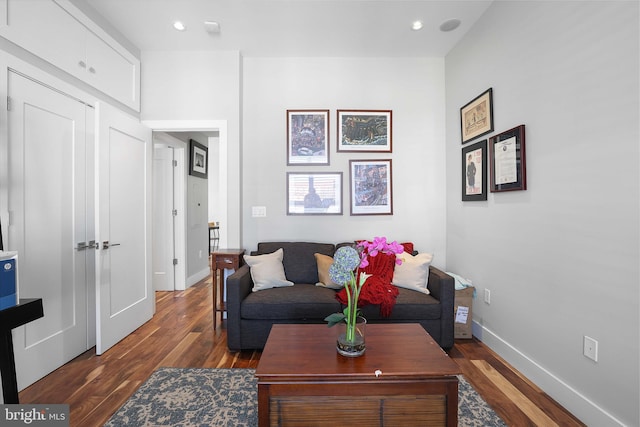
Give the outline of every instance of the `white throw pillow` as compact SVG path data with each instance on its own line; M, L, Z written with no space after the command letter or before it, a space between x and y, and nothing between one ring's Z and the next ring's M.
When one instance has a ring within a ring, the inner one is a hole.
M250 272L254 285L252 291L255 292L276 287L294 286L293 282L287 280L285 274L282 262L283 260L283 249L281 248L276 251L269 254L249 256L244 254L244 260L250 267Z
M396 286L421 292L427 294L431 293L427 288L429 273L429 267L434 255L428 253L424 253L413 256L406 252L395 256L403 260L402 264L395 266L392 284Z

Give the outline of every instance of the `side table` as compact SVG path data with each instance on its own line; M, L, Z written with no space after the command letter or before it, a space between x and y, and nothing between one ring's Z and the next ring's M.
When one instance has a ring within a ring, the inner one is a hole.
M223 314L226 310L225 302L224 298L226 294L225 290L226 286L226 281L224 277L224 269L231 269L237 270L244 263L243 256L246 250L242 249L220 249L211 253L211 267L213 274L213 329L216 330L217 322L217 313L221 312L221 324L223 319ZM218 298L218 293L221 296Z
M30 322L44 316L42 299L20 299L18 305L0 310L0 374L2 377L3 399L5 404L19 404L15 362L12 335L12 329Z

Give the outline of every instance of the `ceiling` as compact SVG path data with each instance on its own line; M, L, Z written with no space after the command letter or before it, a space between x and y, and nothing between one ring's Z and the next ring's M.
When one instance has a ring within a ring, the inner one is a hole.
M306 57L444 57L464 35L491 4L493 0L446 1L414 0L74 0L87 4L92 8L141 51L154 50L186 51L203 50L227 50L240 51L244 57L267 56ZM443 32L439 28L442 23L452 19L460 19L461 25L453 31ZM221 32L212 34L206 31L204 24L207 20L219 22ZM182 32L176 31L172 25L175 20L181 20L188 28ZM423 20L424 28L418 31L411 30L411 23L416 20Z

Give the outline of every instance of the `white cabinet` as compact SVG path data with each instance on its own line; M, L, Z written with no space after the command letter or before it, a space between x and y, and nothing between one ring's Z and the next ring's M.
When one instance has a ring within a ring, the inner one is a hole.
M140 111L140 61L114 40L98 26L92 22L67 0L0 0L0 35L128 106L136 111Z

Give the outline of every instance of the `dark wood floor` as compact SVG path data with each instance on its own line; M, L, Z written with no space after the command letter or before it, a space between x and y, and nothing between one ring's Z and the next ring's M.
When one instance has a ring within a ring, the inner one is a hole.
M226 331L219 323L216 332L212 331L211 277L185 291L157 293L156 315L152 319L101 356L96 356L93 348L22 391L19 396L21 403L66 403L70 405L71 426L101 426L158 367L256 368L260 356L259 352L230 353L226 346ZM502 418L511 426L580 426L584 425L480 342L473 340L457 340L449 355L458 363L467 379Z

